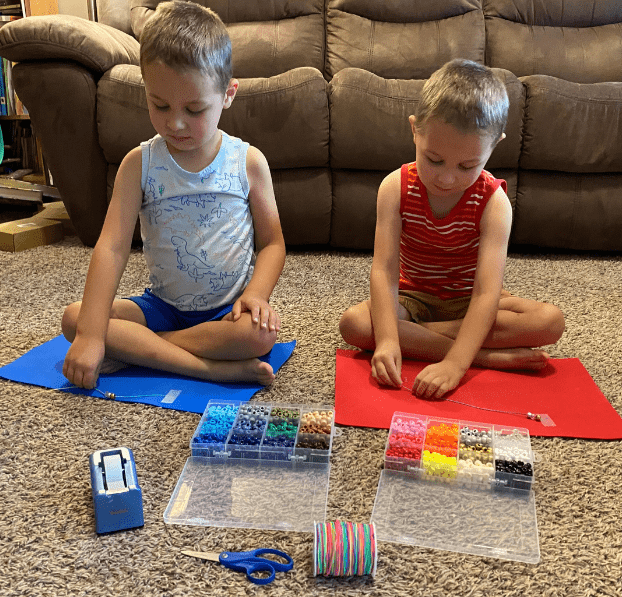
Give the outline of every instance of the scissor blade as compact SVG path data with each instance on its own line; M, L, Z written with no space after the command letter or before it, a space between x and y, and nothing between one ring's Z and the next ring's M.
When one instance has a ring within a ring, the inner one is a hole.
M208 560L212 561L219 562L219 558L220 552L203 552L188 550L182 550L182 554L189 556Z

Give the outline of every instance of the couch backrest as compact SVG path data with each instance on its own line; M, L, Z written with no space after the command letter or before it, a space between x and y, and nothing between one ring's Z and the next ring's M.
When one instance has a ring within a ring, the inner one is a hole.
M95 10L94 18L99 22L113 27L122 31L128 34L133 35L130 18L130 4L129 0L94 0Z
M255 77L269 77L299 67L310 66L324 72L325 34L325 11L324 0L273 0L269 1L219 0L196 0L199 4L213 9L227 25L233 48L234 74L238 78ZM99 4L123 4L130 12L128 19L131 34L138 39L146 20L162 0L97 0Z
M622 3L618 0L442 0L269 0L197 0L201 4L214 9L228 26L234 49L234 72L237 77L269 77L300 66L313 66L325 74L328 80L345 67L357 67L386 78L409 79L426 79L441 64L455 57L468 58L510 71L519 77L540 74L580 83L622 81ZM98 21L138 37L145 21L161 0L95 0Z
M486 26L486 64L509 70L519 77L533 75L549 75L568 81L584 83L622 81L622 2L615 0L588 1L584 0L549 0L536 2L532 0L482 0Z
M444 62L460 57L483 62L485 49L485 27L481 0L381 0L329 0L327 11L327 50L326 73L329 78L346 67L356 67L385 78L406 79L426 79Z

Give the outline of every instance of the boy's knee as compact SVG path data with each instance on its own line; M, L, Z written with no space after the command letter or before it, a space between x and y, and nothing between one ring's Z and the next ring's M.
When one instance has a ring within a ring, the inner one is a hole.
M543 305L542 313L543 323L543 331L549 336L548 339L547 344L555 344L561 337L565 329L565 319L561 310L554 305L547 303Z
M76 333L77 321L80 310L81 304L80 302L75 302L66 307L61 320L61 329L64 336L69 342L73 342Z
M371 326L371 321L367 322L363 320L359 311L355 306L345 311L341 317L339 324L339 330L341 335L345 342L354 346L367 350L373 350L373 342Z
M352 314L352 309L347 309L342 315L339 322L339 329L340 333L344 340L350 344L352 344L351 340L353 336L354 328L355 330L355 319Z
M250 339L251 344L253 348L253 352L258 356L262 356L271 351L277 339L277 331L261 330L258 333L254 334L254 337Z

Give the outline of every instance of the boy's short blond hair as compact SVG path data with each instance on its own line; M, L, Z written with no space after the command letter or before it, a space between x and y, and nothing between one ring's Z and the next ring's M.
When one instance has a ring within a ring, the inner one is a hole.
M508 117L509 101L504 82L488 67L472 61L463 59L454 59L432 74L424 85L419 102L414 115L417 128L423 128L430 118L438 118L467 133L477 133L491 136L495 142L499 140L504 132Z
M173 0L158 4L154 14L147 20L140 37L140 60L141 70L148 63L160 61L168 67L183 70L195 68L211 76L218 91L226 92L232 73L231 42L226 27L218 15L210 9L190 1L182 0Z

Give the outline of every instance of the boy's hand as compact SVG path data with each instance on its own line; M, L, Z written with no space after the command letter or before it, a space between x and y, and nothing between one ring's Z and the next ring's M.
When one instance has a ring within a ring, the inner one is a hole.
M76 336L67 353L64 361L63 370L63 374L70 382L76 386L88 389L92 389L96 387L99 374L99 370L105 354L105 343Z
M457 387L465 372L462 368L453 363L444 360L430 365L429 365L422 370L416 378L413 385L412 393L420 398L429 399L436 399L440 398L449 391Z
M262 329L279 332L281 324L280 315L270 306L268 302L258 297L250 296L243 294L234 304L232 310L232 320L237 321L243 312L249 312L251 316L253 323L258 323Z
M372 376L381 384L398 387L402 386L401 373L402 355L399 343L391 343L393 342L377 346L371 361L371 368Z

